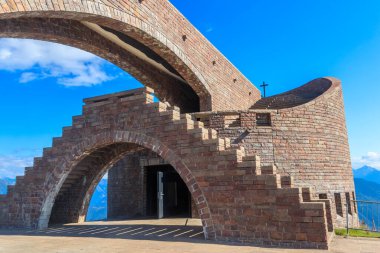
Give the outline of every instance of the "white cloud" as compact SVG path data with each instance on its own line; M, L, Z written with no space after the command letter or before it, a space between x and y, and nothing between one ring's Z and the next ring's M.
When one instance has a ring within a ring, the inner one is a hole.
M17 176L24 175L24 171L25 167L33 166L34 157L41 156L42 151L39 149L17 149L19 150L14 150L6 154L0 154L0 178L8 177L9 178L14 178Z
M33 157L19 157L11 155L0 155L0 178L1 178L5 177L14 178L19 175L23 175L24 173L24 168L32 165L33 163Z
M0 70L10 71L14 72L18 71L22 72L19 79L20 83L26 83L37 79L56 78L58 83L67 87L74 86L93 86L110 80L114 78L106 73L102 68L106 62L100 58L87 52L74 48L54 43L33 40L21 39L0 39Z
M21 74L19 81L21 83L27 83L37 79L39 79L39 75L35 74L37 73L29 72L25 72Z
M1 49L0 52L0 60L5 60L9 58L12 54L9 50L5 49Z
M0 178L15 178L16 176L20 176L24 175L25 167L33 166L34 157L40 157L42 152L40 149L22 149L18 150L12 152L8 154L0 154ZM108 179L108 171L103 177L103 179Z
M354 169L355 168L359 168L365 165L367 165L371 167L373 167L380 170L380 152L369 152L365 155L360 157L353 157L352 160Z

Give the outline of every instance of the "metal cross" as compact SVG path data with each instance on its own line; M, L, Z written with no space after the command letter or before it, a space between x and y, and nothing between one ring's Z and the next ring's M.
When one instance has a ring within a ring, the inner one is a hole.
M264 95L263 96L265 99L266 95L266 87L270 84L266 84L264 81L262 85L259 86L262 87L263 87L263 93Z

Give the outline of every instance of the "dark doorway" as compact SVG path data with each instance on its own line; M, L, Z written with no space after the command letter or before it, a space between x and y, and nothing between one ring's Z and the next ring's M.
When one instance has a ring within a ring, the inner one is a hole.
M177 217L191 217L191 195L186 185L171 165L161 165L159 166L149 166L145 167L146 173L146 211L147 216L160 218Z

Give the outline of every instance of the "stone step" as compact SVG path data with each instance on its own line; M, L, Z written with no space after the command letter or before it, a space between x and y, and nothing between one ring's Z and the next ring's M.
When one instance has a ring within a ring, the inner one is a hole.
M155 110L157 112L164 112L170 110L168 105L164 103L160 102L155 102L157 103L149 103L145 105L147 108L151 108Z
M273 175L277 173L277 169L275 165L271 165L267 166L261 166L261 172L262 174Z
M193 135L194 137L198 138L203 141L204 140L208 140L209 138L209 134L208 129L204 128L193 128L195 129L190 129L189 128L188 133Z
M15 185L8 185L7 188L7 195L12 195L14 193L15 189Z
M40 166L42 162L42 159L44 158L40 157L35 157L33 163L33 167L35 168Z
M53 137L52 142L52 146L54 147L61 144L63 140L62 141L62 137Z
M24 176L16 176L16 182L23 181L24 180Z
M305 188L301 188L302 196L302 201L305 203L324 203L325 205L326 217L327 223L327 227L329 232L332 232L334 228L333 227L333 222L331 206L331 200L329 199L316 199L312 196L314 196L314 192L312 188L308 187L303 187Z
M194 128L204 128L204 123L200 121L195 121L194 124Z
M224 160L233 160L237 162L241 162L244 153L239 149L230 149L232 150L227 150L221 151L219 152L220 156L230 157L229 158Z
M71 184L76 182L79 177L80 179L80 176L76 178L74 177L66 178L65 183L66 184L70 184L71 186Z
M260 163L260 156L256 155L247 155L242 158L244 162L245 161L259 161Z
M281 187L284 188L293 188L293 178L290 176L281 176Z
M52 150L52 148L50 147L45 147L47 148L43 148L43 156L49 155L49 154Z
M16 176L16 179L15 186L19 187L21 186L22 188L24 183L25 177L25 176Z
M180 108L176 106L168 106L167 110L173 110L179 112L180 112Z
M25 167L24 170L25 174L28 173L30 173L32 171L34 167L32 166L28 166L30 167Z
M70 133L73 128L72 126L65 126L67 127L63 127L62 130L62 136L64 136L68 134L70 134Z
M210 146L210 151L221 151L225 150L225 141L226 140L217 138L218 139L212 139L202 140L203 144Z
M242 168L260 168L260 164L256 161L242 161L238 163L237 166L237 167Z
M164 110L166 111L159 112L160 117L164 117L166 116L173 121L179 120L181 119L180 116L181 114L179 112L171 110L168 111Z
M78 127L84 123L84 119L83 115L75 115L77 116L72 116L72 127L74 128Z
M183 129L190 130L190 129L194 129L194 121L191 119L185 118L181 118L183 119L173 121L173 124L178 125L182 125L184 126ZM182 127L181 128L182 130Z
M181 114L180 118L182 119L186 119L193 120L193 116L189 114L185 113L187 114Z
M237 165L238 168L251 169L255 175L261 175L261 172L260 163L259 163L256 161L240 161L242 162L238 162Z
M279 189L284 190L286 189L281 189L281 176L276 174L272 175L266 174L260 174L262 175L257 175L255 176L254 185L260 185L265 189Z
M308 202L312 200L312 193L313 193L311 188L309 187L305 187L301 189L302 193L302 198L304 202Z

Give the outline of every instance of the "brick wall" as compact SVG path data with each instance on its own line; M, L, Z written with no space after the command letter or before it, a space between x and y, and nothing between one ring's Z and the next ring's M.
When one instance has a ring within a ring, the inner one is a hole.
M354 187L347 133L341 84L337 79L325 79L317 79L293 91L285 93L286 100L283 94L258 101L255 107L260 109L252 109L248 111L236 111L201 113L195 113L194 116L203 121L209 126L217 130L220 137L226 137L231 139L231 143L244 147L246 152L259 155L263 165L275 164L283 175L293 175L295 185L299 187L312 187L317 194L327 194L328 199L332 201L332 210L334 217L334 223L339 226L343 226L344 218L336 214L335 193L354 193ZM271 126L258 126L256 116L263 113L270 114ZM232 116L239 124L232 126L228 125ZM345 196L341 199L345 201Z
M107 207L108 209L107 218L129 218L140 217L144 215L144 204L143 184L144 172L139 163L140 161L139 156L144 154L141 151L127 155L110 169L108 173L108 187L107 191L108 199Z
M108 196L108 201L107 205L108 209L108 218L112 219L117 218L127 218L146 217L147 215L146 182L146 166L167 165L165 161L155 153L149 150L143 150L141 151L135 152L128 154L113 166L108 172L108 188L107 192ZM196 218L199 217L197 209L194 200L191 200L192 218Z

